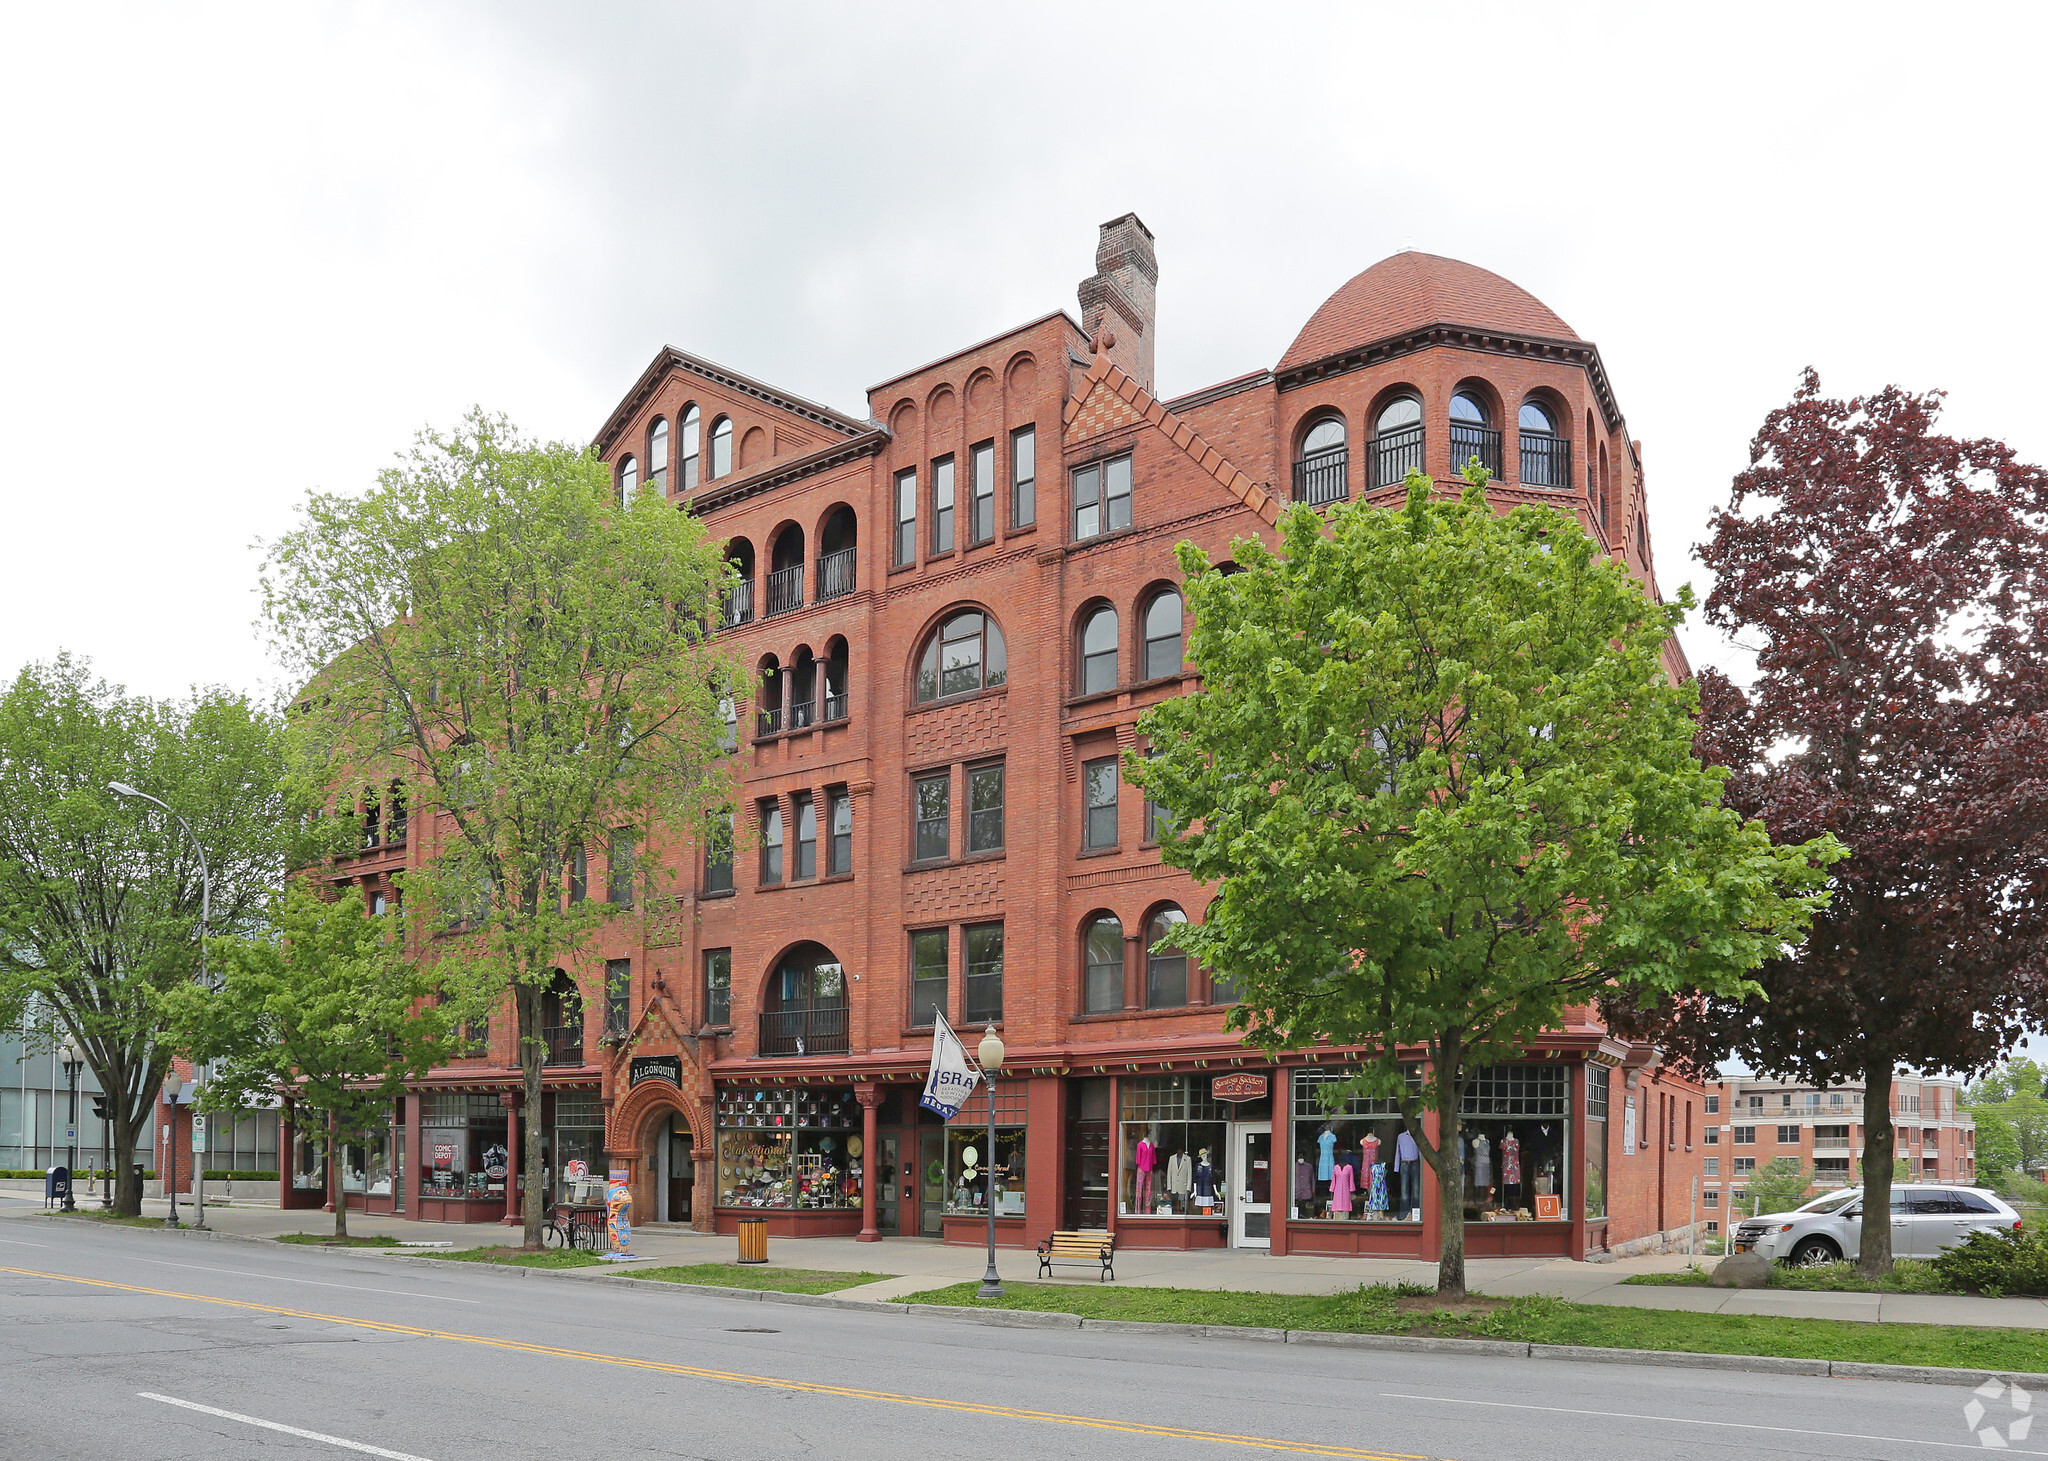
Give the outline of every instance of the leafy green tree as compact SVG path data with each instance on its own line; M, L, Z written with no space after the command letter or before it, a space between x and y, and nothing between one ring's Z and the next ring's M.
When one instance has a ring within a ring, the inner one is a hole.
M1983 1184L1995 1187L2007 1174L2020 1171L2021 1158L2018 1137L1996 1103L1988 1103L1980 1108L1971 1108L1975 1126L1975 1149L1978 1180Z
M107 789L116 780L158 796L189 821L210 862L212 931L253 931L290 855L296 829L284 786L285 759L279 721L244 698L220 689L199 690L179 702L134 697L92 676L88 663L62 655L53 663L29 665L0 696L0 1027L16 1023L46 1049L73 1035L110 1102L113 1150L128 1153L154 1128L153 1112L173 1054L162 1034L162 1000L199 973L201 886L199 854L177 821ZM118 1161L114 1187L116 1211L138 1214L142 1187L130 1162Z
M1811 1167L1796 1157L1779 1156L1754 1171L1747 1180L1744 1206L1754 1213L1780 1212L1794 1208L1804 1201L1815 1187Z
M1981 1179L1990 1181L2008 1170L2034 1175L2048 1169L2048 1098L2044 1098L2044 1086L2048 1086L2048 1074L2032 1059L2018 1056L1991 1070L1963 1091L1962 1106L1976 1121L1977 1163Z
M1127 757L1127 775L1177 814L1164 859L1222 890L1203 924L1185 926L1174 939L1241 994L1232 1023L1269 1052L1328 1041L1379 1050L1348 1089L1393 1098L1434 1174L1443 1214L1439 1293L1461 1295L1465 1280L1460 1106L1470 1077L1618 985L1661 991L1742 991L1748 970L1803 929L1829 844L1785 849L1719 806L1720 774L1692 757L1693 689L1673 682L1660 657L1682 611L1656 603L1563 512L1529 507L1495 513L1476 469L1460 501L1435 501L1419 474L1399 511L1339 503L1325 519L1304 506L1281 516L1281 553L1248 538L1231 545L1238 572L1220 573L1190 544L1178 549L1193 619L1188 655L1204 677L1199 692L1158 705L1139 726L1156 755ZM1430 1065L1426 1082L1412 1088L1404 1067L1420 1053Z
M303 1130L324 1133L331 1155L381 1125L404 1085L447 1057L452 1011L433 1000L437 987L396 943L392 917L368 917L357 889L328 902L296 880L275 901L268 929L262 936L218 939L211 944L217 987L187 985L171 991L164 1000L165 1025L174 1043L194 1060L212 1062L202 1104L210 1110L234 1110L280 1094L293 1098ZM347 1237L346 1202L335 1203L335 1236Z
M633 853L658 838L690 836L732 794L721 756L721 698L733 695L737 672L708 631L732 572L698 520L651 489L622 506L605 465L580 447L520 440L502 419L474 411L453 434L424 433L366 496L311 495L299 525L270 548L264 580L265 611L279 655L308 685L290 721L295 768L309 784L343 791L404 781L427 812L433 854L405 885L414 950L462 990L511 992L528 1111L540 1110L544 1000L554 972L600 921L651 895L660 862ZM543 1208L540 1122L528 1121L523 1159L525 1243L537 1247ZM568 893L565 869L605 855L613 901L589 902Z

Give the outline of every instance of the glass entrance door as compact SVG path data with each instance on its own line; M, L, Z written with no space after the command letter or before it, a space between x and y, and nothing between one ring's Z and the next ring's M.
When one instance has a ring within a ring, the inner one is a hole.
M1270 1122L1245 1122L1232 1125L1230 1170L1228 1176L1232 1201L1231 1240L1233 1247L1269 1249L1272 1194L1272 1131Z
M943 1236L942 1211L946 1185L944 1166L944 1129L918 1131L919 1155L918 1182L920 1218L920 1232L925 1236Z

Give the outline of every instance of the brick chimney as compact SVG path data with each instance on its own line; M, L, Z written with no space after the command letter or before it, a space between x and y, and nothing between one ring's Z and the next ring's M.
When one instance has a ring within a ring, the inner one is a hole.
M1133 212L1101 224L1095 263L1097 272L1079 285L1078 295L1083 327L1093 347L1100 349L1148 391L1154 389L1154 373L1157 265L1153 235Z

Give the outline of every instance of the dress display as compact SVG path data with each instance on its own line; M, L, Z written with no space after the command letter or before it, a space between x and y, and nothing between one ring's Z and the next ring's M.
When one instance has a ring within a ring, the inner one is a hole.
M1205 1155L1202 1160L1195 1165L1193 1172L1194 1191L1195 1199L1198 1204L1213 1202L1215 1193L1215 1175L1213 1166Z
M1194 1163L1187 1152L1177 1152L1169 1160L1166 1167L1166 1191L1172 1196L1184 1202L1193 1188Z
M1147 1138L1141 1138L1136 1145L1134 1159L1137 1174L1136 1187L1136 1207L1142 1213L1150 1208L1154 1173L1157 1163L1156 1146Z
M1471 1148L1472 1184L1479 1189L1492 1186L1492 1160L1491 1147L1487 1137L1481 1134L1472 1137Z
M1295 1165L1294 1195L1297 1202L1311 1202L1315 1195L1315 1178L1313 1165L1305 1158L1300 1158Z
M1333 1131L1326 1128L1317 1138L1319 1157L1317 1176L1320 1181L1330 1181L1332 1176L1334 1152L1337 1139Z
M1370 1169L1370 1187L1365 1205L1368 1211L1383 1212L1387 1209L1388 1199L1385 1163L1374 1163Z
M1332 1178L1330 1207L1333 1212L1348 1214L1352 1208L1352 1201L1355 1185L1352 1168L1339 1164L1334 1169Z
M1501 1170L1502 1185L1517 1186L1521 1185L1520 1142L1511 1132L1502 1138L1499 1151Z
M1379 1159L1380 1142L1377 1136L1368 1131L1361 1144L1361 1171L1368 1172Z

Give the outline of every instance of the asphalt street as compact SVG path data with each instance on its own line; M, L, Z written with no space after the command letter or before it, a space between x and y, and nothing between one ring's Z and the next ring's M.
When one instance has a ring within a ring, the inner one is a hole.
M1252 1455L1455 1458L1459 1461L1678 1461L1682 1458L1921 1458L1982 1449L1963 1414L1972 1394L1963 1387L1364 1351L1135 1333L997 1328L946 1317L852 1312L747 1302L622 1281L578 1281L352 1253L304 1250L51 1219L0 1225L0 1455L10 1458L398 1457L401 1461L634 1456L703 1458L1118 1457L1182 1461ZM2048 1456L2025 1438L2005 1454ZM1981 1423L2013 1420L2003 1399Z

